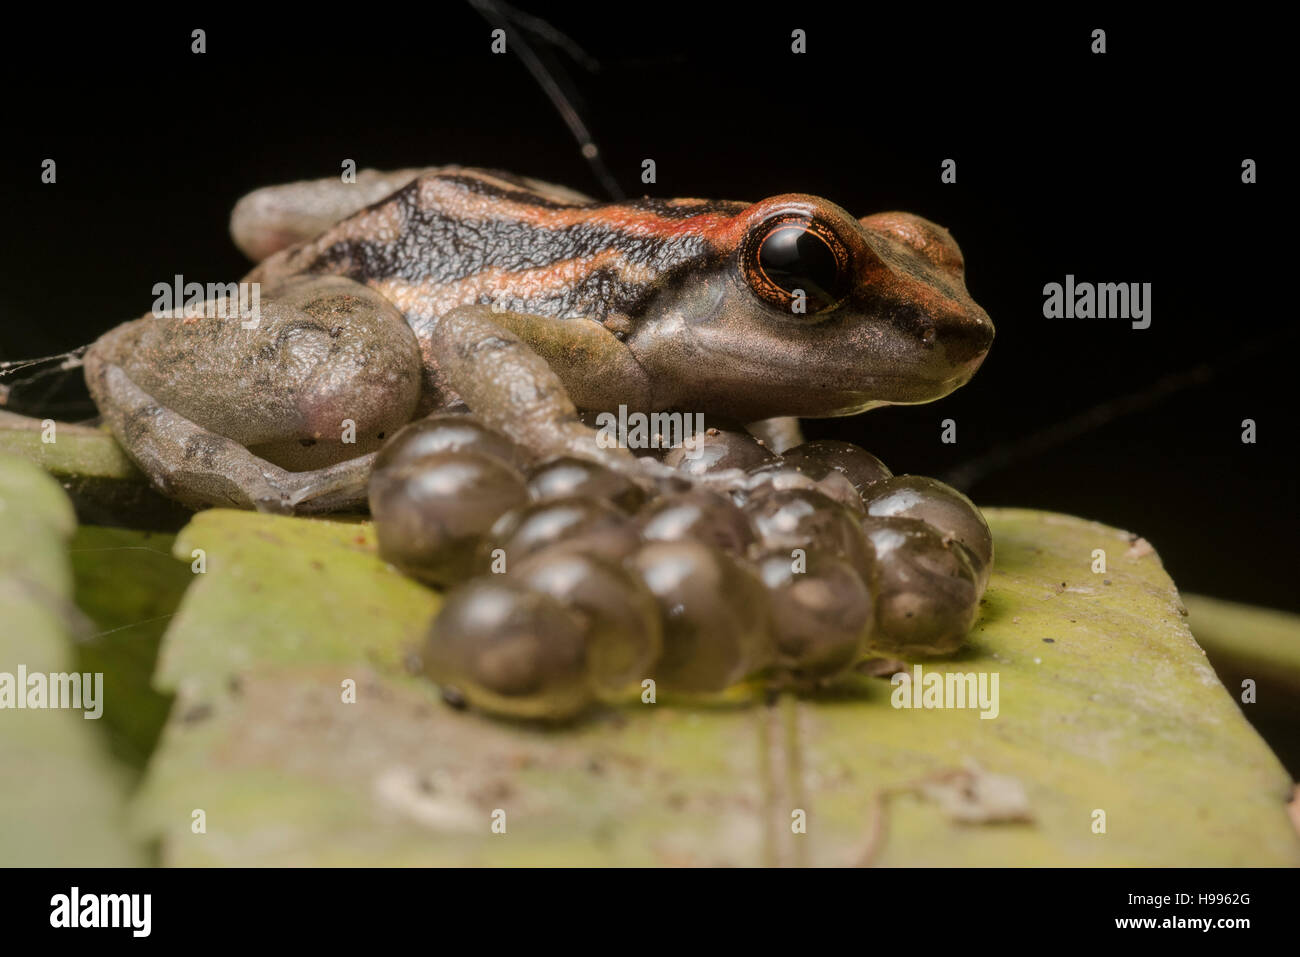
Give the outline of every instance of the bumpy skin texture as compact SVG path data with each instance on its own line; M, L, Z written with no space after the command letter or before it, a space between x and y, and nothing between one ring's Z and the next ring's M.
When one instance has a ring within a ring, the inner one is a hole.
M368 451L401 421L464 401L478 415L541 458L563 453L592 458L624 474L662 479L669 470L619 449L599 449L576 410L685 408L750 423L782 416L843 416L884 404L931 401L964 384L978 367L992 339L993 325L965 291L961 253L945 230L909 213L883 213L858 220L825 199L789 193L756 203L649 199L600 204L563 188L497 172L445 167L393 173L362 172L354 185L325 180L260 190L238 204L231 229L242 249L264 260L245 280L261 283L264 323L252 331L231 320L144 319L106 334L88 351L87 376L94 398L120 441L163 490L192 504L221 504L289 511L325 510L362 503ZM763 256L775 223L806 228L835 253L837 293L833 307L802 312L784 304ZM355 423L356 443L342 439L344 419Z

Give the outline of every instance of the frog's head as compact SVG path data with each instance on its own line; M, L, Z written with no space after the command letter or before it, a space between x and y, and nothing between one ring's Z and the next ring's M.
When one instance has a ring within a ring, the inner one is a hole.
M938 399L967 382L981 363L994 337L993 324L964 288L962 252L945 229L918 216L894 211L856 219L835 204L807 194L785 194L755 204L703 231L715 253L673 277L649 305L628 345L656 382L673 382L671 403L683 408L698 407L746 421L780 415L819 417L853 414L879 405L921 403Z

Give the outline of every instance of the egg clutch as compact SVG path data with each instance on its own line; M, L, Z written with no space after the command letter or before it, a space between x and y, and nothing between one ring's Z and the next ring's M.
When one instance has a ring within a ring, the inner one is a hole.
M752 679L795 689L825 685L868 658L942 655L959 649L971 627L991 569L993 548L988 526L969 498L939 481L919 476L894 476L878 458L850 443L812 440L777 456L749 433L707 429L689 449L669 449L661 464L681 470L681 482L662 481L650 490L593 461L565 456L535 463L521 447L468 414L446 413L413 422L391 438L377 457L368 492L381 555L405 573L447 593L421 648L422 667L449 700L504 717L564 720L596 704L635 700L649 680L662 695L716 692ZM725 491L699 486L701 475L739 469L744 478Z

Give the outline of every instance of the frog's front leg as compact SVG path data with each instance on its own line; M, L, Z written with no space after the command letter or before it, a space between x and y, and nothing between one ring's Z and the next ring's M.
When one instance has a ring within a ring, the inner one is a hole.
M415 332L438 370L439 383L458 394L482 421L510 437L539 459L565 454L596 461L643 484L676 474L652 461L638 458L627 449L603 445L595 431L580 422L576 408L610 409L622 404L635 411L648 409L652 390L647 374L618 339L600 324L586 319L557 319L495 310L485 305L468 305L415 324Z
M233 506L285 512L331 511L363 504L373 453L386 437L411 419L422 381L418 343L399 312L378 294L346 278L305 278L291 282L263 298L256 322L214 315L145 317L112 330L90 347L85 360L87 384L106 422L131 457L163 492L192 506Z

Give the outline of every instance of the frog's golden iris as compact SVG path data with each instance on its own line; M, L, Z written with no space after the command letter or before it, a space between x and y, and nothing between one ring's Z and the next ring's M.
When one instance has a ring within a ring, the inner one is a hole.
M821 221L787 213L778 215L756 227L743 246L741 268L750 287L761 299L794 316L815 316L839 305L852 290L852 275L846 246L830 226Z

